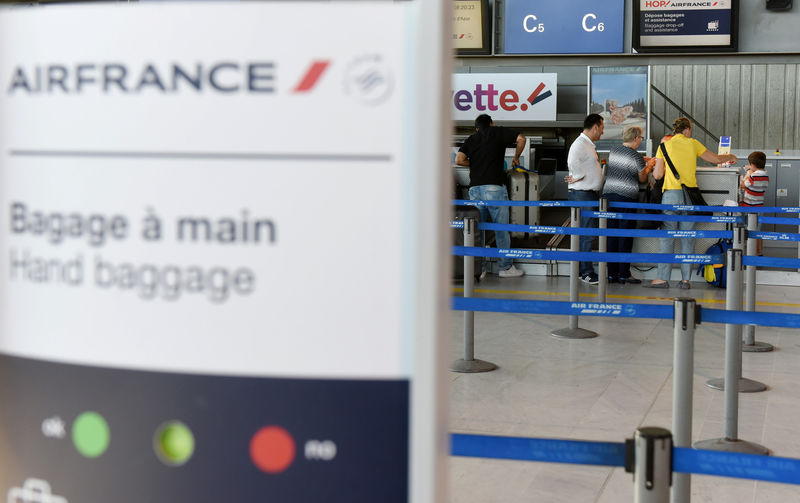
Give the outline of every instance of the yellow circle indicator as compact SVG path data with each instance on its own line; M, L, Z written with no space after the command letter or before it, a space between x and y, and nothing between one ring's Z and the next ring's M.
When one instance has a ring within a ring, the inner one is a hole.
M195 440L193 434L189 428L181 422L175 421L171 421L163 424L157 429L154 439L154 446L157 457L164 463L171 466L179 466L184 464L192 457L195 447Z

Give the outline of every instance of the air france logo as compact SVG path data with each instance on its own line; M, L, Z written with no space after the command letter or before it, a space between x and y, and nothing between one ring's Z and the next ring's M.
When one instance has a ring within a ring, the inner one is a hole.
M452 92L454 106L458 110L464 112L474 109L478 111L496 111L500 109L507 111L526 111L552 96L552 91L546 89L545 82L540 82L537 87L524 98L526 93L519 93L515 90L511 89L502 90L496 89L494 84L476 84L473 90L463 89ZM522 95L522 103L520 101Z
M674 2L670 0L647 0L645 3L645 7L650 8L665 8L669 7L673 8L692 7L714 7L718 5L720 1L715 1L712 3L711 1L701 2Z
M373 106L384 102L392 93L394 86L394 79L392 71L380 55L371 54L359 57L350 62L345 69L344 84L346 93L365 105Z
M9 95L69 95L91 93L110 95L180 94L186 92L232 94L273 94L277 92L278 71L277 64L272 61L219 61L211 63L175 63L167 64L145 63L141 65L132 65L115 62L69 64L55 63L14 67L6 90ZM327 60L314 60L304 66L305 71L290 92L294 94L309 93L318 86L331 63Z

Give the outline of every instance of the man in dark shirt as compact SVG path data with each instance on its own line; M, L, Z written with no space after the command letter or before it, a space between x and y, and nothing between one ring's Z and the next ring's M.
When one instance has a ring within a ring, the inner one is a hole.
M499 126L495 126L489 114L480 114L475 121L476 133L469 136L459 150L456 159L456 164L470 167L470 183L469 196L471 200L508 200L507 190L505 185L507 176L504 167L505 150L508 145L516 142L516 149L511 168L519 166L519 157L525 147L525 137L516 131ZM507 206L480 207L482 221L488 221L490 216L492 222L500 224L509 224L509 212ZM500 277L518 277L525 273L514 266L511 258L501 258L498 263ZM499 249L510 249L510 234L506 231L495 231L496 242Z

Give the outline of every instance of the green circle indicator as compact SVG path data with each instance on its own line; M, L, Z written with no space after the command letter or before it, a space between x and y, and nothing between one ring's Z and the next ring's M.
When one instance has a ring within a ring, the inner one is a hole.
M195 439L190 429L182 423L177 421L172 421L163 424L157 429L154 441L154 445L156 453L160 460L166 464L174 466L184 465L192 456L195 448Z
M72 439L75 446L79 453L88 458L96 458L102 455L108 448L110 441L110 430L107 422L99 413L88 411L80 414L76 419L72 427Z

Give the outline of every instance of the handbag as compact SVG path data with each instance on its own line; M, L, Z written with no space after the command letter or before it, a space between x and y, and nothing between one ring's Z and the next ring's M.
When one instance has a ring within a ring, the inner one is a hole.
M647 184L644 195L644 202L651 204L661 204L663 193L663 185L664 179L663 177L659 180L655 180L653 185ZM640 229L652 230L657 229L661 226L661 222L656 220L637 220L637 228ZM641 213L650 214L661 214L662 210L643 209Z
M704 199L700 190L698 187L688 187L681 182L681 185L684 196L684 201L689 201L692 206L708 206L708 203ZM665 144L661 143L660 149L673 175L678 182L680 182L680 177L666 150ZM707 216L712 215L712 212L695 212L696 215Z

